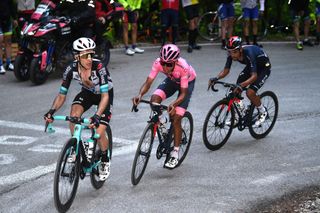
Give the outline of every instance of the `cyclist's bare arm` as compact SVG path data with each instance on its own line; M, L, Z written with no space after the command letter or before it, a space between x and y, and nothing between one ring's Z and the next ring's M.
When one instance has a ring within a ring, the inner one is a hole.
M101 98L100 102L98 106L97 112L94 114L98 114L96 115L101 116L106 108L107 105L109 101L109 95L106 91L106 93L101 93Z
M59 93L56 97L52 105L51 109L55 109L56 111L61 108L61 107L64 103L66 99L66 95L62 94Z
M223 78L229 74L230 70L229 68L225 68L221 71L220 72L217 76L218 79L222 79Z
M147 93L151 86L154 80L155 79L153 79L149 77L148 77L140 89L139 93L140 94L132 99L133 100L133 104L136 105L138 105L142 97L145 93Z

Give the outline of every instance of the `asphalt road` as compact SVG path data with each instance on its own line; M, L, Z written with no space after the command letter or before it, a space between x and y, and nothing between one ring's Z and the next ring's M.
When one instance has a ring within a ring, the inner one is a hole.
M294 50L294 44L282 43L265 43L264 48L270 56L272 65L272 73L262 90L272 90L277 94L279 101L279 116L274 128L266 138L259 140L253 139L247 130L241 132L235 130L224 147L217 151L208 151L202 141L202 127L205 116L211 106L224 96L224 90L214 93L206 91L208 78L217 74L225 64L226 52L219 49L220 46L204 45L201 51L195 51L191 54L186 53L186 46L182 47L182 56L197 70L197 79L189 110L193 114L195 125L193 141L188 155L182 165L174 170L162 169L163 159L157 160L155 155L151 156L147 169L139 185L132 186L130 180L131 170L135 149L149 115L149 108L143 105L138 113L131 113L131 98L137 94L138 90L150 71L152 62L158 55L159 47L149 47L144 54L131 57L124 55L122 50L113 50L109 67L115 87L114 111L111 123L115 144L110 177L103 188L97 191L91 187L89 178L80 181L78 191L70 212L227 212L250 212L251 207L262 201L274 199L292 191L311 185L319 185L320 177L319 132L320 110L319 101L320 97L319 88L320 74L319 47L307 48L301 52ZM56 123L57 131L54 135L43 133L44 125L42 116L49 109L54 98L59 90L61 73L55 73L44 85L34 86L29 82L17 82L12 72L8 72L0 78L0 212L56 212L53 202L53 174L60 149L69 136L66 123ZM57 114L68 114L70 110L70 103L80 87L74 83L71 88L66 104ZM225 80L233 83L244 66L234 63L231 73ZM147 99L165 76L159 75L152 88L146 96ZM89 116L94 112L91 110L85 115Z

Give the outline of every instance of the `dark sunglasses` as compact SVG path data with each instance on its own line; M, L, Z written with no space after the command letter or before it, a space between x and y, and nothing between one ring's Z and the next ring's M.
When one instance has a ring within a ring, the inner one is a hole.
M163 66L169 67L173 67L174 65L174 63L169 63L162 61L160 61L160 64Z
M92 59L94 55L94 53L83 53L85 54L80 54L80 58L83 59Z

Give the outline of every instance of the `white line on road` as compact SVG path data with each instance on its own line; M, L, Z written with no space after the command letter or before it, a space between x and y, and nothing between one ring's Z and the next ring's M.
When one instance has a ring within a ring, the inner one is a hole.
M40 166L21 172L5 176L0 177L0 185L6 185L15 184L28 181L54 171L56 166L56 163L50 165L44 166ZM114 149L113 150L113 156L117 156L127 154L133 152L136 148L136 141L134 141L118 138L113 138L114 143L123 145ZM24 123L0 120L0 126L3 126L12 128L29 129L29 130L42 131L44 130L44 126L40 125L35 125ZM56 133L65 135L69 135L69 129L65 128L59 128L55 127ZM44 147L40 147L43 148L36 151L43 151ZM56 147L49 147L52 148L58 148Z

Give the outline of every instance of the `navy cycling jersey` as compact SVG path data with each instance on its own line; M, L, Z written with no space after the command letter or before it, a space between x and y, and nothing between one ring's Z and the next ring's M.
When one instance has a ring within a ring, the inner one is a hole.
M259 47L255 45L244 45L242 46L243 50L243 61L238 61L241 63L246 65L247 69L250 73L255 72L259 74L260 71L266 67L271 67L269 59L266 53ZM232 64L232 59L230 55L228 55L225 67L226 68L230 69Z
M60 93L66 95L70 86L72 79L77 80L82 87L82 90L86 90L91 92L95 94L107 93L113 87L112 80L108 71L104 65L97 59L93 59L93 61L91 75L88 79L92 86L89 87L83 84L83 80L79 74L77 61L74 61L65 68L63 76L63 80L60 89Z

